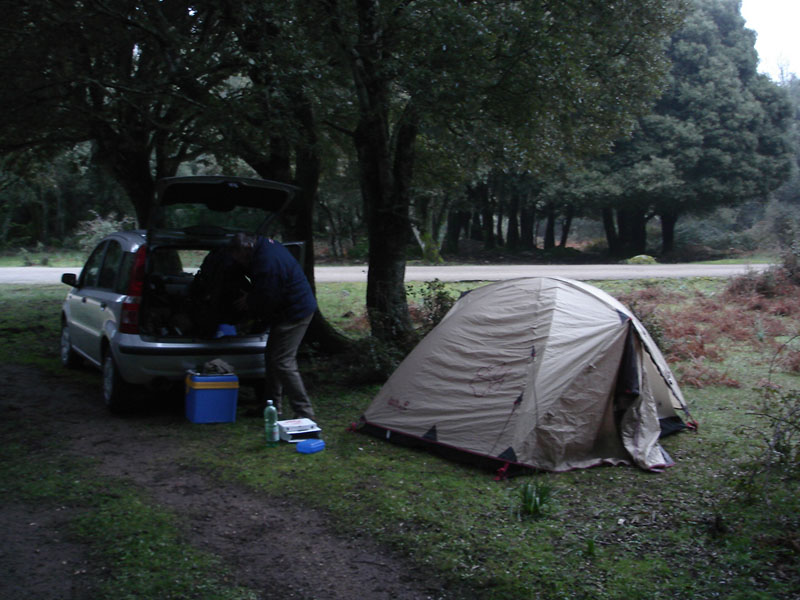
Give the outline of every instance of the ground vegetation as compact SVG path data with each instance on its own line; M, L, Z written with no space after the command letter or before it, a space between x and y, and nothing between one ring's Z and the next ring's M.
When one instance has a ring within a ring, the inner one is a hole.
M376 391L383 359L377 346L343 361L307 350L302 355L327 445L323 452L310 456L262 445L263 421L249 414L245 388L236 423L206 427L189 424L179 408L151 395L140 410L124 418L107 415L98 396L99 376L92 371L62 372L57 360L57 307L64 287L0 287L3 373L2 516L7 536L2 562L13 567L0 582L17 597L29 582L47 582L39 597L68 588L73 597L135 597L268 598L277 585L283 597L303 597L304 589L285 579L286 568L307 570L317 593L342 599L367 590L375 597L426 598L519 598L534 593L541 598L643 598L685 596L696 598L795 598L800 588L796 415L798 304L795 261L790 256L774 271L733 280L654 280L598 283L638 311L669 357L699 429L662 440L677 465L656 476L622 466L494 481L493 474L347 431ZM353 335L368 330L362 284L325 284L321 299L330 314L344 315L339 324ZM408 294L420 311L442 292L436 285L430 293L419 289Z

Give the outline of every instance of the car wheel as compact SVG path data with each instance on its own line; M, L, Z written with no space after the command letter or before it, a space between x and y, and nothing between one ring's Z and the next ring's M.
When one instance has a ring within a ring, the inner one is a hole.
M102 369L103 398L106 405L111 412L120 412L129 407L130 385L122 379L110 349L104 355Z
M80 358L74 350L71 342L71 338L67 324L65 322L62 326L60 341L60 358L62 366L69 368L75 368L80 362Z

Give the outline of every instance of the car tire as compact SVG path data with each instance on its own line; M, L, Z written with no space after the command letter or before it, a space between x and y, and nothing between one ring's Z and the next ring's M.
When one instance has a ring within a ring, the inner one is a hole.
M122 412L129 408L130 400L130 385L122 379L117 365L110 350L106 350L103 357L102 370L102 378L103 396L104 402L110 411L114 413Z
M68 368L75 368L80 364L81 360L78 354L74 350L71 341L68 325L66 323L62 324L60 343L60 360L63 367Z

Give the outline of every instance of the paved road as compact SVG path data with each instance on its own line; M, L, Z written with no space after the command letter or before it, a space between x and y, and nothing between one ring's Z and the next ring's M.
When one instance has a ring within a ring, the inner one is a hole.
M751 271L761 271L770 265L757 263L745 265L713 265L691 264L653 265L625 265L615 264L593 265L502 265L450 266L409 266L406 270L406 281L431 281L435 279L442 281L495 281L522 277L559 276L581 280L706 277L731 277ZM0 268L0 284L12 284L35 285L60 283L61 274L67 272L79 273L79 268L13 267ZM315 270L315 277L317 282L353 282L366 281L367 266L318 266Z

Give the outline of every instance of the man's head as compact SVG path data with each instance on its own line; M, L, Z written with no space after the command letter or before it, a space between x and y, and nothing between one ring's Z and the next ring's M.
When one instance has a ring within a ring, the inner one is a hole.
M249 266L252 260L257 237L242 232L238 232L234 236L231 242L230 249L232 258L238 263L244 266Z

